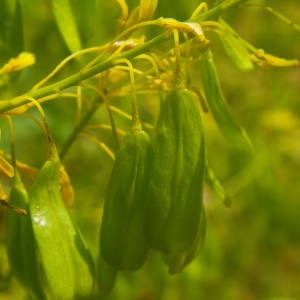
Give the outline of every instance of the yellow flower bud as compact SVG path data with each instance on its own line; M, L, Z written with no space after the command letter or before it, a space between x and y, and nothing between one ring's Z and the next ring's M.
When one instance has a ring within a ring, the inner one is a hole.
M21 70L25 68L34 64L35 62L35 57L32 53L26 52L22 52L15 58L11 58L0 70L0 75L3 74L7 73Z

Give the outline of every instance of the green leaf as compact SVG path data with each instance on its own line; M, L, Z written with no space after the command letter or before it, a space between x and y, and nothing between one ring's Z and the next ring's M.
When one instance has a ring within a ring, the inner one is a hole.
M80 34L81 40L83 47L87 47L96 43L100 43L102 41L95 41L95 34L99 31L99 27L97 25L97 6L99 1L95 0L84 1L80 0L73 0L72 5L74 14Z
M72 10L69 0L52 0L53 12L59 29L67 46L71 52L75 52L81 49L81 43L80 38Z
M14 56L18 54L23 51L24 47L24 40L23 23L22 18L20 1L18 0L16 2L11 31L10 34L10 47L12 56Z
M4 0L1 1L0 18L0 56L1 54L0 60L0 64L1 64L8 58L3 56L7 51L7 37L9 20L9 16L10 16L8 8L7 1L2 1Z
M24 39L22 19L21 8L19 0L13 1L4 0L0 0L0 65L6 61L10 58L15 56L24 50Z
M56 160L48 160L43 166L39 173L32 189L30 200L30 213L32 221L34 233L38 248L45 277L52 297L51 299L69 300L74 299L86 299L92 291L94 278L94 268L92 258L77 227L73 222L63 203L60 191L59 176L60 162Z

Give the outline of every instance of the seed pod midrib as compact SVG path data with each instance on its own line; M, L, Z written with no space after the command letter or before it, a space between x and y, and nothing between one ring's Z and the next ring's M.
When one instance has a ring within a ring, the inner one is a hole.
M179 251L185 251L189 246L194 238L200 218L200 206L202 202L202 186L204 166L202 157L204 153L203 136L201 120L198 104L191 93L186 90L179 90L168 94L162 107L157 126L157 136L154 146L153 161L151 167L145 214L145 232L148 240L151 247L162 252ZM163 153L165 149L170 150L168 153ZM191 194L191 189L195 192L195 196ZM197 185L194 184L195 180L198 180ZM164 168L165 171L160 171ZM197 192L195 186L198 188Z

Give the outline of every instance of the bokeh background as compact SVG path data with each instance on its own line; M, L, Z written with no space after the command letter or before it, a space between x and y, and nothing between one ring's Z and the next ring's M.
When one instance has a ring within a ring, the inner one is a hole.
M112 294L108 297L96 292L95 299L146 300L195 300L199 299L218 300L289 300L300 299L300 103L300 68L262 69L257 68L247 73L239 72L227 57L215 36L210 34L212 45L223 88L229 103L241 125L247 130L255 147L255 158L251 160L224 139L209 116L204 116L208 159L232 200L231 208L225 207L207 186L205 190L205 204L207 219L207 231L204 246L197 259L179 275L169 276L161 258L153 252L146 265L136 273L121 273ZM78 138L66 156L64 162L75 189L76 198L73 206L70 210L82 231L93 254L96 258L98 245L97 240L102 206L112 162L96 145L83 138ZM2 89L0 97L5 99L25 92L44 76L69 53L53 17L50 0L35 1L25 0L21 2L24 28L25 49L35 54L37 63L21 73L9 86ZM224 17L242 36L256 46L281 57L300 58L300 32L259 8L243 6L226 13ZM119 9L114 1L87 1L73 0L74 11L84 47L107 42L115 36ZM46 141L40 129L31 121L21 117L15 117L17 155L18 159L38 168L46 158L47 150ZM75 116L75 106L71 100L59 99L44 105L54 137L59 148L71 131ZM0 300L13 299L26 299L25 292L11 275L6 255L5 240L5 208L0 207ZM199 3L195 0L160 0L155 17L172 17L182 20L186 19ZM272 6L295 22L300 20L299 0L275 1L259 1ZM7 152L8 148L6 123L0 119L2 134L0 148ZM152 106L148 96L145 102L139 97L146 118ZM106 132L99 136L105 141L111 139ZM137 6L137 1L127 1L130 7ZM130 125L124 121L124 127ZM90 9L95 4L97 9ZM214 2L208 1L209 6Z

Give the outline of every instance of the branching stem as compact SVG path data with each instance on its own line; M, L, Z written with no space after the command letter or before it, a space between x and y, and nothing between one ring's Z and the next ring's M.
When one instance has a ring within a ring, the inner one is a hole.
M169 39L173 35L167 31L133 49L120 53L117 57L109 58L86 70L82 70L64 79L57 82L41 88L31 90L22 95L16 97L9 100L4 100L0 101L0 113L6 112L17 107L28 103L30 98L38 99L54 93L57 93L67 88L78 85L83 81L96 75L114 66L114 61L116 58L121 59L130 59L148 51L152 47ZM209 10L201 14L191 21L195 22L199 22L216 17L225 10L247 1L248 0L225 0Z

